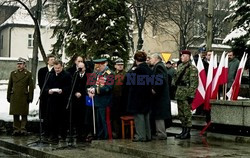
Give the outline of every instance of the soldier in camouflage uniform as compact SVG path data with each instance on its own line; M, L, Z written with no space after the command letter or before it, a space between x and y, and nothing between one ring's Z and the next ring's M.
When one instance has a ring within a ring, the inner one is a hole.
M191 52L186 50L182 51L181 52L181 59L182 63L180 64L179 64L176 75L173 79L172 84L177 87L176 92L175 99L177 100L178 108L178 115L180 120L182 124L182 131L180 134L176 135L176 138L185 139L190 138L190 130L192 126L191 117L192 119L191 108L191 104L195 95L196 88L198 87L198 71L196 67L191 64L190 60Z

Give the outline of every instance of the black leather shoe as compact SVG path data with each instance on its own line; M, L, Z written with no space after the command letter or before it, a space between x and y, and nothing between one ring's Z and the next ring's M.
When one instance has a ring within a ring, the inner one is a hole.
M175 135L175 138L180 139L183 134L186 133L187 128L186 127L182 127L182 132L179 134Z
M191 136L190 133L191 128L187 128L186 132L179 138L182 139L190 139Z

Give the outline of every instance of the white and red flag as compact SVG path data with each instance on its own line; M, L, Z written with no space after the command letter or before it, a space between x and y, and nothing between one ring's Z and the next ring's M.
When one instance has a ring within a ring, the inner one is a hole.
M245 54L245 52L240 62L235 78L233 83L230 89L227 93L228 100L237 100L238 95L239 93L241 81L242 76L244 69L247 59L248 54Z
M212 52L210 60L209 65L207 76L206 85L206 90L205 88L206 92L205 96L204 109L206 110L210 110L211 106L210 104L210 100L212 92L212 85L213 77L214 65L213 67L214 63L214 57L213 52Z
M223 69L224 67L225 69L225 53L224 51L221 57L219 65L213 79L212 86L212 92L211 99L215 99L217 98L217 94L219 89L219 85L221 85L220 80L224 78ZM217 66L217 61L216 64ZM215 65L215 62L214 63Z
M205 99L205 92L206 78L206 74L202 60L200 54L198 60L197 65L198 73L199 81L198 88L196 90L195 97L192 103L192 110L196 109L198 107L202 104L204 103Z
M222 67L222 72L221 76L219 80L219 84L222 85L222 84L226 84L228 80L228 53L225 58L225 63L223 69Z

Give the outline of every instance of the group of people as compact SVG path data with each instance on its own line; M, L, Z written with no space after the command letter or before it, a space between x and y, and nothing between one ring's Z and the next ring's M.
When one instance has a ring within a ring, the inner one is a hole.
M121 122L120 117L126 115L133 115L135 124L135 135L133 141L145 142L153 139L162 140L167 139L166 129L171 121L171 98L177 99L178 109L178 113L182 126L182 132L175 138L186 139L190 138L190 130L192 126L191 117L191 104L194 98L196 89L198 86L198 71L196 67L191 64L191 51L185 50L180 52L180 58L181 62L176 71L170 62L164 63L159 54L153 54L149 57L144 51L137 51L134 56L134 66L125 73L124 66L124 61L120 58L115 61L114 72L109 68L107 59L99 59L93 60L94 64L93 67L86 63L81 56L76 56L74 65L65 71L64 66L60 60L56 60L55 56L51 55L47 56L47 66L42 68L38 72L38 84L40 88L40 92L39 115L42 122L43 135L51 141L58 142L60 138L65 141L69 127L71 125L73 133L79 141L91 141L94 137L98 139L108 139L108 137L121 138ZM26 70L26 59L19 58L17 64L17 70L13 71L10 76L7 95L7 99L10 103L10 115L13 115L13 135L27 134L26 128L29 105L33 99L34 84L31 73Z

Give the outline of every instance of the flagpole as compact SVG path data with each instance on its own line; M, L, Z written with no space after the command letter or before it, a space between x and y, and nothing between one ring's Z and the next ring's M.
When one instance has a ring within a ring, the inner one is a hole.
M224 87L224 91L223 100L226 100L226 94L227 86L227 82Z

